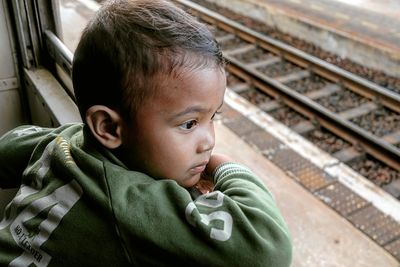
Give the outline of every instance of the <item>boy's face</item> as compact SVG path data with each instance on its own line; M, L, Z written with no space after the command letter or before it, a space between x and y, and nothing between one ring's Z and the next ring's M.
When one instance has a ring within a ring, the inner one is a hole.
M225 73L219 69L209 68L192 71L185 71L177 77L167 77L158 87L156 95L144 103L137 112L134 127L129 127L130 131L125 134L123 142L124 151L128 161L128 166L157 178L172 179L178 182L182 187L191 187L197 183L208 162L215 143L213 120L216 113L222 107L226 83Z

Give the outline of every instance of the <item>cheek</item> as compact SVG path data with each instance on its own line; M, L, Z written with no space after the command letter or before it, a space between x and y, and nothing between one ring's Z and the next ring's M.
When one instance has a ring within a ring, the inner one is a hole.
M159 143L158 144L158 151L165 156L166 156L172 159L175 158L182 158L185 154L189 154L190 152L189 148L184 138L180 138L176 136L172 135L166 135L161 138Z
M144 142L146 149L142 152L146 153L147 152L152 159L158 162L163 161L167 162L171 159L170 163L174 165L173 159L181 157L184 152L185 148L184 139L180 138L168 131L165 131L164 134L157 134L149 135Z
M175 170L180 171L189 167L193 164L193 160L195 148L193 144L193 139L189 136L184 135L180 135L176 136L166 135L161 141L158 145L158 149L153 149L153 157L164 167L177 169Z
M148 171L159 177L164 178L176 180L179 184L179 181L185 177L187 171L191 166L192 162L191 160L192 156L191 155L186 148L185 144L179 142L175 139L173 140L166 138L156 147L153 146L151 150L146 157Z

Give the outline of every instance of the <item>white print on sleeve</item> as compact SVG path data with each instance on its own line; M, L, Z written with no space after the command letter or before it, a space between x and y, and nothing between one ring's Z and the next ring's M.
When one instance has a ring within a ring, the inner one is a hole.
M233 222L232 217L228 212L224 211L214 211L209 214L204 214L199 212L195 204L200 205L215 209L220 208L223 204L224 194L219 191L215 191L204 195L202 195L193 202L190 202L187 206L185 212L186 218L188 222L192 225L196 227L196 224L193 218L192 212L197 211L201 218L200 222L207 226L209 225L211 221L218 220L222 221L224 223L222 229L218 229L214 227L211 228L210 237L216 240L221 241L227 241L231 237L232 231Z
M34 264L37 266L47 266L52 258L48 254L40 249L40 247L49 237L58 225L61 220L79 199L82 194L82 190L78 183L74 180L69 183L57 189L51 194L33 201L12 220L3 221L0 225L0 230L2 230L8 226L10 226L10 231L12 236L15 241L24 251L21 255L13 260L9 266L27 266ZM39 224L37 234L33 234L28 231L24 225L24 223L36 217L39 213L48 208L50 208L46 219Z
M40 165L36 172L34 166L30 166L27 172L32 172L35 176L35 188L26 185L22 185L17 195L7 207L10 211L8 215L0 223L0 231L8 227L11 235L18 246L23 249L23 253L12 261L8 266L29 266L34 263L37 266L47 266L52 257L40 249L41 245L47 241L51 234L59 224L62 219L80 198L83 191L79 184L74 180L58 188L48 195L36 199L26 205L22 211L18 212L23 204L27 200L34 197L35 194L39 193L42 188L42 182L46 174L50 172L50 167L51 155L54 148L54 143L48 145L38 161ZM23 224L36 217L40 213L47 209L47 218L41 221L34 233L30 232ZM65 150L65 145L62 141L55 144ZM72 163L66 154L65 162Z
M43 129L41 127L33 126L31 127L30 127L22 129L18 129L13 132L15 135L16 133L18 137L27 135L42 131Z
M42 183L45 176L49 170L50 166L50 160L51 160L50 156L54 148L54 144L49 144L45 149L38 162L40 165L39 169L36 172L34 189L32 186L27 186L22 184L19 191L12 201L7 205L6 209L10 209L10 214L8 218L3 218L3 220L0 224L0 230L3 229L10 224L10 222L16 215L16 213L23 200L32 195L36 194L42 187ZM26 171L27 173L34 172L34 165L28 167Z

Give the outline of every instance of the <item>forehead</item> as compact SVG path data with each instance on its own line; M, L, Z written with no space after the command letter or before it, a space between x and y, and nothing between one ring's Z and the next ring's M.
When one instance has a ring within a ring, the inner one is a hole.
M174 113L194 106L198 106L207 109L212 109L217 103L217 107L221 104L226 85L225 71L220 68L203 68L205 69L190 70L186 71L184 70L177 75L165 75L164 77L160 77L156 87L155 94L142 106L148 111L153 110L157 112L168 113Z
M171 95L172 92L187 94L192 94L206 92L210 93L215 90L222 85L226 85L225 71L221 68L201 68L203 69L189 70L184 69L178 72L174 73L170 75L165 75L161 78L155 93L158 94Z

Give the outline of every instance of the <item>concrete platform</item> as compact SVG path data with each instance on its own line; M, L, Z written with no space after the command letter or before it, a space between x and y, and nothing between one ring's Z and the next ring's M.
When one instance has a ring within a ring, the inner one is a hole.
M312 195L259 153L255 152L251 147L223 125L216 124L216 135L217 143L215 151L227 154L241 163L251 168L262 179L273 194L289 226L293 238L294 252L293 267L318 267L360 266L370 267L383 266L387 267L400 265L398 261L352 225Z
M371 68L382 69L389 75L400 77L400 2L395 0L376 1L368 0L355 0L351 1L339 0L232 0L228 1L222 0L208 0L240 14L251 17L279 30L314 44L325 50Z

